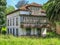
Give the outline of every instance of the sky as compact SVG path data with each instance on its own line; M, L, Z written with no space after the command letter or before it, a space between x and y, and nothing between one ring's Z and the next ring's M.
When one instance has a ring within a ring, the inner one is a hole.
M19 0L7 0L7 6L11 5L15 7L16 8L15 6ZM26 0L30 2L29 3L35 2L39 4L43 4L42 5L48 1L49 0Z

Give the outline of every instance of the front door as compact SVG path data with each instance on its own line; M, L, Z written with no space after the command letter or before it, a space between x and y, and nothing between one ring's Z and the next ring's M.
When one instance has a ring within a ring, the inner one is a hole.
M40 36L41 36L41 29L39 28L37 28L37 35Z
M26 35L29 35L27 36L31 35L31 28L26 28Z

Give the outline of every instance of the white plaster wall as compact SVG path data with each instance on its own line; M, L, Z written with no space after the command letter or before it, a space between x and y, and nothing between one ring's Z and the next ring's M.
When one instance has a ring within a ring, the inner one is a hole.
M29 15L30 13L30 11L20 11L20 14L25 14Z
M8 19L10 20L11 18L11 23L12 25L11 26L7 26L11 28L11 27L16 27L20 26L20 22L19 24L20 19L19 12L15 12L15 13L8 15L7 18ZM16 26L16 18L18 18L18 26ZM15 21L14 26L13 25L13 18L14 18L14 23ZM8 22L10 23L10 21ZM9 24L9 25L10 25L11 24Z
M8 15L7 14L7 18L11 18L19 15L19 11Z
M10 20L11 18L11 23L12 25L10 26L8 26L6 27L10 29L11 27L12 31L12 35L13 33L13 27L15 30L15 36L16 34L16 28L19 29L20 27L20 20L19 11L14 13L13 13L7 16L7 21L9 19ZM16 26L16 18L18 18L18 26ZM13 26L13 17L14 18L14 22L15 22ZM10 21L9 20L9 25L10 25ZM9 31L10 33L10 30Z

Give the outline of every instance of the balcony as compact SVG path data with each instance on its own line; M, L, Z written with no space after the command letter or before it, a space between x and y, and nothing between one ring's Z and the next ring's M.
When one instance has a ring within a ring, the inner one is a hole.
M21 24L20 27L23 28L31 28L29 27L34 28L40 28L45 27L49 27L49 25L45 24Z

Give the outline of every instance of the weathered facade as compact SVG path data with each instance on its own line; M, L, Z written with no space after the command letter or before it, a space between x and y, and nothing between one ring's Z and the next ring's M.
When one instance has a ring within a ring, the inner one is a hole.
M42 5L34 3L33 3L26 5L21 7L21 8L16 10L12 12L7 15L7 34L11 34L19 36L26 35L30 36L29 35L31 36L32 35L45 36L47 31L48 19L47 19L45 11L43 9L42 11L42 7L41 9Z

